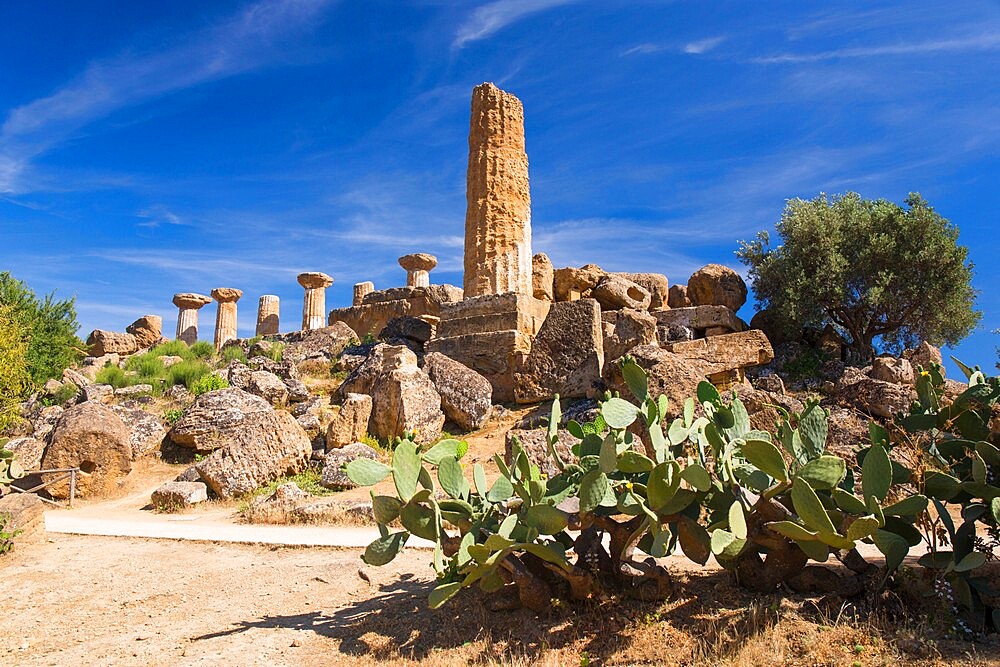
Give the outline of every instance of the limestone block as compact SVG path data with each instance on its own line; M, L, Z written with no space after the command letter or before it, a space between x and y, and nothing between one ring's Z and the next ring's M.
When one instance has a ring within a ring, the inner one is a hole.
M561 472L548 450L547 429L510 429L505 436L505 462L509 465L513 465L514 451L514 443L515 437L529 460L540 468L541 472L551 478ZM556 449L565 464L574 463L579 459L572 453L572 446L580 442L565 430L559 428Z
M610 274L601 278L591 291L591 296L598 301L604 310L618 310L624 308L629 308L639 310L648 310L651 299L649 291L637 284L619 275Z
M914 371L910 361L904 358L889 357L878 357L874 359L870 376L875 379L898 384L904 384L908 385L914 383Z
M693 305L723 305L736 312L746 302L747 288L745 281L737 272L725 266L717 264L710 264L693 273L687 284L687 293Z
M144 315L135 321L126 328L126 333L132 334L135 338L139 349L143 349L151 347L159 343L163 337L162 334L162 318L155 315Z
M65 410L52 435L52 439L43 456L42 465L44 469L58 469L78 467L90 476L78 477L76 484L76 493L81 497L96 497L113 492L132 469L132 450L129 430L116 413L108 407L95 401L88 401ZM69 480L64 480L48 488L49 493L58 498L67 498L69 493ZM57 473L43 475L46 481L60 477Z
M508 402L514 400L514 373L523 363L531 347L531 337L518 331L498 331L496 332L472 333L445 338L435 338L427 344L427 353L438 352L474 370L488 379L493 389L493 401L497 403Z
M531 350L522 368L515 372L514 385L515 400L520 403L530 403L550 399L557 393L562 397L585 397L600 378L604 362L603 335L600 306L593 298L575 301L553 304L541 329L532 344Z
M677 355L699 363L703 367L705 374L710 375L767 363L774 358L773 349L763 332L758 330L750 330L742 332L670 344L667 349Z
M338 413L327 427L326 440L326 451L343 447L351 443L361 441L368 432L373 404L372 397L365 394L349 393L345 398Z
M373 405L371 423L372 435L389 442L409 431L416 431L416 442L423 444L431 442L439 436L445 421L445 416L441 409L441 398L427 374L418 368L406 367L393 370L379 377L372 390Z
M669 287L668 304L671 309L687 307L693 305L688 297L687 290L687 285L677 284Z
M355 442L331 451L326 454L320 482L325 488L338 489L350 489L356 486L349 478L342 468L347 464L359 458L378 459L378 454L373 448L360 442Z
M553 290L554 270L552 263L546 254L542 253L536 253L532 259L532 272L533 296L538 299L550 302L554 300Z
M553 285L554 297L556 301L568 301L575 300L585 297L589 297L590 292L607 273L597 265L589 264L579 268L567 267L554 270Z
M665 275L657 273L617 273L613 275L620 276L637 284L645 289L649 292L651 297L649 310L661 310L669 307L669 291L670 287L668 279Z
M173 481L165 483L156 489L151 495L151 502L156 507L169 510L189 507L207 500L207 487L205 483L196 481L190 482L181 482Z
M655 396L664 395L668 398L667 414L670 419L681 416L686 398L696 395L698 384L708 378L703 365L699 362L651 345L635 347L629 353L640 367L647 371L650 395ZM613 364L611 369L609 387L623 396L634 398L621 372L620 364Z
M903 354L904 358L909 360L914 369L920 367L924 369L928 369L934 364L943 365L943 357L940 349L924 341L917 347L911 350L906 350Z
M91 332L87 340L87 344L90 356L98 357L113 353L126 355L135 353L139 348L138 342L135 336L129 333L120 333L97 329Z
M530 336L536 334L540 329L549 311L550 304L529 295L511 293L488 295L464 300L459 302L442 305L440 313L441 318L437 330L437 337L442 338L503 331L516 331Z
M643 311L628 309L624 309L617 311L608 311L601 314L604 325L604 346L605 374L607 374L610 364L630 351L634 347L642 345L655 345L657 341L657 319L652 315Z
M442 409L448 419L466 431L478 430L485 424L491 412L492 404L492 387L485 377L460 363L451 359L440 353L430 353L425 357L423 369L427 373L441 397Z

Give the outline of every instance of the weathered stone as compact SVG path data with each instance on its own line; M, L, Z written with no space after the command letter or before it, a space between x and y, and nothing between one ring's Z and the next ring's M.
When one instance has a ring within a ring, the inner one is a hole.
M665 275L657 273L617 273L613 275L620 276L646 289L650 294L650 299L649 310L662 310L669 307L669 281Z
M756 312L750 321L749 328L762 330L772 345L772 347L777 347L783 345L789 341L789 337L777 318L770 310L765 309Z
M183 358L179 356L173 355L163 355L158 357L163 364L166 369L172 366L182 362Z
M550 399L557 393L562 397L581 397L587 394L601 377L604 362L603 335L600 306L593 298L553 304L541 329L532 344L531 351L520 370L514 373L514 395L518 403L530 403Z
M36 470L40 469L45 446L44 442L34 437L19 437L7 441L3 448L14 453L16 459L26 471Z
M179 308L176 333L176 339L181 340L190 345L198 341L198 310L212 301L210 296L194 293L178 293L173 296L173 304Z
M97 357L114 353L126 355L135 353L140 347L134 335L127 333L120 333L97 329L91 332L86 342L90 355Z
M702 364L695 360L689 359L652 345L647 345L634 348L629 352L638 365L645 370L648 376L650 395L657 396L661 394L667 396L668 402L667 414L672 419L682 414L685 400L697 394L697 385L706 379L707 375ZM610 388L625 397L632 397L632 393L622 375L620 365L616 363L613 366L609 384Z
M364 296L362 304L330 311L328 321L332 324L339 322L346 324L360 335L377 335L387 324L393 318L408 316L417 317L438 317L443 304L461 301L463 297L462 290L450 285L432 285L425 287L402 287L370 292Z
M302 381L297 378L291 378L283 380L288 392L287 402L291 404L301 402L307 400L310 396L310 392L308 388Z
M849 465L853 462L857 450L870 442L870 438L867 418L863 418L854 410L832 407L827 420L828 426L827 451L845 459Z
M537 299L550 302L554 300L553 286L554 274L554 268L548 256L544 253L536 253L532 259L532 276L533 296Z
M392 345L404 345L416 354L419 358L423 357L426 343L434 336L435 325L423 318L407 317L391 319L378 335L379 340Z
M398 263L407 273L407 278L406 285L409 287L428 287L430 284L429 273L437 264L437 258L432 255L424 253L414 253L399 258Z
M418 363L416 355L408 348L404 346L392 346L385 344L380 344L373 347L365 361L347 376L338 390L341 397L345 398L352 393L372 395L375 383L382 375L398 368L416 368Z
M185 482L174 481L165 483L156 489L151 495L151 501L154 506L162 511L173 511L191 506L207 500L207 487L205 483L197 481Z
M607 273L597 265L589 264L579 268L567 267L554 270L553 285L553 292L556 301L570 301L591 296L590 292Z
M264 402L266 410L246 415L236 424L212 435L212 443L218 448L195 466L201 477L217 496L227 498L248 493L283 475L297 474L305 468L312 451L312 444L307 434L288 412L274 410ZM236 390L220 390L203 395L199 400L214 393L240 391Z
M114 393L114 389L112 385L104 384L91 384L83 387L81 402L86 402L91 401L96 402L109 403Z
M33 437L43 442L47 443L52 432L65 410L62 406L55 405L43 408L34 422L34 428Z
M115 397L126 398L141 396L150 394L154 388L149 384L136 384L112 390Z
M800 412L804 409L803 404L793 396L772 392L743 385L739 385L734 388L738 397L744 405L750 418L751 428L775 433L776 425L782 416L777 408L782 408L791 413ZM723 399L728 402L728 391Z
M467 176L467 203L464 266L464 291L466 297L513 292L528 295L533 294L528 164L524 141L524 115L521 100L489 83L485 83L473 89L469 142L469 156Z
M366 281L354 284L352 305L357 306L361 305L365 296L374 291L374 283L370 281Z
M550 477L557 475L560 471L557 465L548 452L547 429L512 429L505 435L505 460L508 465L513 465L514 439L517 438L530 461L539 467L542 473ZM577 462L577 458L572 452L572 446L580 442L567 431L559 429L556 449L565 464Z
M431 380L441 397L441 406L446 418L467 432L481 428L489 417L492 406L492 387L487 379L478 373L458 362L451 359L440 353L431 353L425 356L423 369Z
M258 311L255 332L255 336L269 336L278 334L280 325L280 300L278 296L274 295L263 295L259 298L258 305Z
M909 385L914 383L914 371L910 361L904 358L897 358L888 356L874 358L870 376L875 379L898 384L905 384Z
M602 277L591 291L591 297L597 300L604 310L618 310L624 308L629 308L639 310L649 310L651 296L648 290L618 274L609 274Z
M321 485L326 488L337 489L350 489L356 486L342 469L347 464L359 458L378 459L378 454L373 448L360 442L355 442L331 451L326 454L321 475Z
M201 452L209 452L232 443L246 431L252 431L254 425L260 422L273 412L271 405L261 397L250 394L237 388L228 388L205 393L198 397L195 402L174 425L168 435L172 443Z
M150 452L159 449L167 433L165 426L158 416L139 409L133 409L121 406L112 406L112 410L118 415L129 431L129 441L133 460L138 459Z
M11 493L0 498L0 516L7 517L8 521L5 528L8 532L17 532L15 539L15 545L35 543L45 540L46 532L44 515L45 505L38 495L32 494Z
M742 331L745 327L740 319L736 316L734 312L725 306L710 305L706 306L680 307L654 312L653 315L662 331L660 333L660 341L666 343L671 341L670 336L675 335L684 328L693 331L696 335L705 333L710 328L721 328L729 332L735 332Z
M333 284L334 279L325 273L319 272L305 272L297 276L298 283L305 288L303 305L302 330L322 329L326 321L325 292L328 287Z
M144 315L135 321L126 328L126 333L132 334L135 338L138 346L141 349L149 348L157 344L163 339L162 332L162 318L155 315Z
M817 349L823 354L833 359L843 359L845 350L848 346L846 339L829 323L820 334L816 342Z
M693 305L723 305L736 312L746 302L747 288L745 281L737 272L725 266L717 264L710 264L693 273L687 284L687 293Z
M903 357L909 360L914 369L918 367L925 369L929 369L934 364L941 365L943 370L943 357L940 349L925 341L917 347L904 352Z
M63 383L71 383L82 389L92 384L91 380L77 371L71 368L65 368L62 374Z
M916 393L912 386L893 383L862 376L861 380L845 386L839 392L840 399L866 413L887 419L894 418L899 412L905 412L916 398Z
M693 306L688 296L687 289L687 285L677 284L669 287L668 302L668 306L671 308L681 308Z
M493 389L493 402L500 403L514 401L514 375L522 366L531 346L531 339L529 335L516 331L495 331L497 332L473 333L431 340L427 346L428 353L438 352L474 370L488 379Z
M632 348L642 345L655 345L657 341L657 319L652 315L642 311L629 309L624 309L617 311L606 311L602 315L604 334L604 353L605 365L604 374L608 373L611 363L629 352Z
M780 376L774 373L767 375L762 375L754 381L754 385L757 389L781 395L785 394L785 387L784 382Z
M214 343L216 351L220 350L229 341L237 338L237 302L242 296L242 291L235 288L216 288L211 291L212 298L217 301L217 307Z
M488 295L443 305L441 309L441 318L437 328L437 338L441 339L471 334L477 334L507 331L516 331L530 336L538 333L549 311L550 304L530 296L513 293L507 293L498 295Z
M247 383L244 390L264 399L273 405L283 405L287 403L289 398L289 391L284 381L276 375L267 371L259 370L249 372Z
M369 423L372 413L373 401L371 396L366 394L348 393L344 399L338 413L328 425L326 433L326 449L329 450L343 447L351 443L361 441L368 432Z
M335 359L348 345L358 340L358 334L342 322L338 322L329 326L316 329L293 332L274 337L274 340L285 344L282 354L282 360L291 362L296 364L310 358Z
M97 497L113 491L132 468L132 450L129 430L114 411L100 403L89 401L68 409L64 412L57 425L42 460L43 469L79 468L89 476L78 476L76 483L76 493L81 497ZM67 479L48 487L49 493L58 498L68 497L70 483ZM61 475L55 473L43 475L46 482L55 479Z
M43 393L48 396L53 396L57 394L62 387L62 383L57 380L53 379L48 379L44 384L42 388Z
M441 398L427 374L418 368L404 366L380 375L372 389L373 404L370 425L372 435L389 442L409 431L416 431L416 441L423 444L433 441L439 436L446 418L441 409Z
M759 330L748 331L677 343L670 344L667 349L675 354L697 362L708 375L765 364L774 358L773 350L765 335Z

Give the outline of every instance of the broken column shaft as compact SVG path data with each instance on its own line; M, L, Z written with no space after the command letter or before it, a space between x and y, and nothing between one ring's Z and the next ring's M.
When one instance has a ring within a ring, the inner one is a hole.
M216 318L214 345L216 350L220 350L227 341L237 338L237 301L242 297L242 291L234 288L217 288L212 290L211 295L218 303Z
M255 335L260 336L277 335L279 332L279 315L280 301L278 296L272 295L262 295L259 300L257 321Z
M179 293L174 295L172 302L179 308L176 334L176 338L190 345L198 341L198 310L211 301L211 297L195 293Z
M303 308L302 329L307 330L322 328L326 325L325 298L325 289L334 283L333 277L321 272L307 272L298 275L297 280L305 289Z

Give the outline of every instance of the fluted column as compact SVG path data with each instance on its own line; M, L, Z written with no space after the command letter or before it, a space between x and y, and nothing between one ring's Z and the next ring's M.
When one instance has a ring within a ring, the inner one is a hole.
M401 267L407 271L407 287L425 287L429 286L429 271L433 269L437 264L437 259L432 255L424 253L414 253L399 258L398 261Z
M211 295L218 303L216 320L214 344L217 351L221 349L226 342L237 337L237 301L242 297L242 291L234 288L217 288L212 290Z
M374 291L374 283L369 281L354 284L353 301L354 306L362 305L364 297L368 294Z
M333 278L323 272L307 272L298 275L297 280L305 289L303 308L302 329L307 330L322 328L326 325L325 292L326 288L333 284Z
M178 293L173 296L173 304L179 308L176 334L176 338L190 345L198 341L198 310L211 301L211 297L195 293Z
M260 336L277 335L279 332L279 297L274 295L264 295L259 298L258 314L255 335Z

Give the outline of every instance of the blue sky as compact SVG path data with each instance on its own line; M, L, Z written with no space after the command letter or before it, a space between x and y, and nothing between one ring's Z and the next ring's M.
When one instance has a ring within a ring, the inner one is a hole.
M282 297L282 330L297 329L303 296L294 275L316 269L335 276L327 306L349 305L353 283L372 279L380 289L405 280L395 258L413 251L431 252L440 258L431 280L461 285L469 99L473 85L492 80L524 101L532 193L534 250L547 252L557 267L595 262L609 270L658 271L679 283L708 261L740 267L733 254L738 242L777 222L786 199L852 190L901 202L909 191L918 191L959 227L974 259L984 326L956 351L967 362L993 365L1000 321L997 213L1000 208L1000 6L995 2L612 2L557 0L502 0L494 2L285 0L193 2L37 2L14 0L0 4L0 263L41 292L77 295L82 336L94 328L120 329L143 313L161 314L171 335L176 317L172 293L241 287L240 334L252 335L257 297L268 292ZM215 306L202 309L202 338L210 338Z

